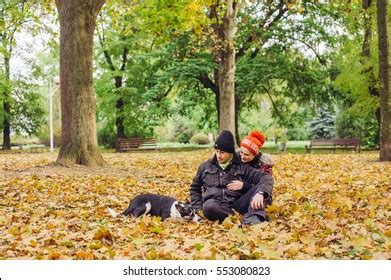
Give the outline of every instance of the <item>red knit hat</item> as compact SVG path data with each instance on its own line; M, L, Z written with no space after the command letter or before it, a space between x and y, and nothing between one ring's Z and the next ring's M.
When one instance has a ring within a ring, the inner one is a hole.
M256 131L251 131L247 137L243 139L240 145L240 146L245 148L249 150L252 154L257 155L259 151L260 148L262 147L266 140L266 137L261 133L263 132L258 131L254 130Z

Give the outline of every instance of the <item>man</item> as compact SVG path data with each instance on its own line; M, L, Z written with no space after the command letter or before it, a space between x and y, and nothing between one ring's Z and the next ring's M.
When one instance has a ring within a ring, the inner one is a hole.
M234 214L233 209L244 215L244 224L257 224L266 220L264 200L272 195L272 191L274 182L272 176L261 172L249 166L243 164L238 156L235 152L235 147L233 135L230 131L224 130L218 136L214 145L215 151L215 156L201 164L193 181L190 188L191 204L197 210L203 210L204 216L210 220L222 222L228 216Z

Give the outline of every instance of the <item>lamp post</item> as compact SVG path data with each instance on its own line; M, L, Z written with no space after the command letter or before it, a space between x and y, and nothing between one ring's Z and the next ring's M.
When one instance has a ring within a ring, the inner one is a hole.
M59 86L60 81L59 76L54 76L53 79L54 87L52 91L52 80L49 80L49 111L50 117L49 115L50 134L50 152L53 152L54 148L53 131L53 105L52 98L54 94L57 90Z

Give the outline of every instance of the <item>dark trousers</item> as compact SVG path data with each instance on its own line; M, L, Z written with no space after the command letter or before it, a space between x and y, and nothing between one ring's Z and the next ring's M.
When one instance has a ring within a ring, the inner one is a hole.
M203 210L204 216L208 219L212 221L216 221L217 220L221 222L227 217L234 214L234 211L231 209L234 209L242 214L249 215L258 215L266 219L266 214L264 209L254 210L250 205L252 199L256 193L256 188L252 188L235 201L232 205L229 205L228 202L224 202L219 200L214 199L210 199L204 202L203 206ZM265 206L271 204L271 198L267 198L264 202Z

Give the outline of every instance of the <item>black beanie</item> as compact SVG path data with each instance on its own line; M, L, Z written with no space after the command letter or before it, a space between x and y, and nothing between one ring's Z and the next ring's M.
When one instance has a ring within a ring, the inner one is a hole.
M234 153L235 151L235 146L233 134L231 132L227 130L223 130L219 135L216 140L214 146L214 148L228 153Z

